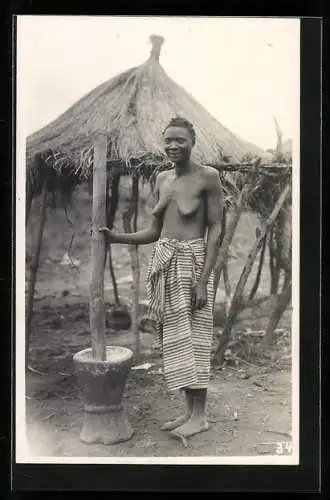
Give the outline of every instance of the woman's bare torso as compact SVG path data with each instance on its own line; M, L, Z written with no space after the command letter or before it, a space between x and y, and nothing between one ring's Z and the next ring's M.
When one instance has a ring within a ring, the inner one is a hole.
M153 210L153 215L162 218L162 225L161 238L171 238L181 240L190 240L200 238L204 238L207 226L206 200L205 195L203 175L203 167L196 167L192 172L177 177L173 170L165 173L159 188L159 199Z

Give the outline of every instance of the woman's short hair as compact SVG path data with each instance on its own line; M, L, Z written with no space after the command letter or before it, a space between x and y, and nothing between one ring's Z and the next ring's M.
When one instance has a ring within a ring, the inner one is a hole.
M191 137L194 146L196 139L196 133L193 124L185 118L178 116L172 118L163 131L163 135L169 127L181 127L186 129L189 133Z

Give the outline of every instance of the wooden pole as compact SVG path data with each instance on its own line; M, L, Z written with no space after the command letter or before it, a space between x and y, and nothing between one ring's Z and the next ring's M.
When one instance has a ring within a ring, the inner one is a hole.
M140 271L138 250L138 246L134 245L129 245L131 260L133 279L132 289L133 295L132 320L132 328L135 339L135 356L137 360L140 355L140 337L138 317L139 313L140 282ZM133 176L132 181L132 194L130 202L123 216L123 224L125 232L131 232L136 230L137 220L137 216L136 216L138 208L139 189L138 178L137 176Z
M116 306L119 307L120 305L120 300L116 278L113 264L112 253L111 244L109 244L108 251L108 258L109 270L112 282Z
M277 294L279 289L280 276L281 270L281 240L281 236L278 224L278 219L274 224L274 229L275 229L274 233L275 237L275 294Z
M231 286L230 282L229 273L228 256L223 267L223 275L224 283L226 298L226 314L230 307L231 297Z
M30 213L33 199L33 194L31 185L29 181L28 180L26 187L26 226L27 228Z
M109 185L111 193L109 196L109 191L107 187L107 208L106 212L107 226L110 230L113 228L115 217L117 211L119 199L119 193L120 173L114 174L113 172L114 168L110 168ZM120 306L120 301L115 273L113 263L111 247L111 243L108 243L106 247L106 252L108 255L108 259L109 271L112 282L115 299L116 306Z
M46 180L44 180L41 196L40 209L40 215L38 232L37 237L37 241L36 248L30 267L30 278L29 282L27 302L26 343L26 368L28 365L28 357L30 341L31 326L31 322L33 313L33 308L35 289L37 274L39 266L40 257L42 245L43 235L46 217L47 201L47 191Z
M140 272L139 249L135 244L132 248L132 259L133 281L133 305L132 318L133 330L135 337L135 355L137 359L140 357L140 343L139 320L139 312L140 290ZM138 228L137 227L138 214L139 202L139 178L134 176L133 181L133 206L134 210L133 215L133 231L136 232Z
M263 241L261 251L259 263L255 281L249 295L248 299L251 300L253 299L259 287L261 276L262 271L264 262L265 252L267 244L267 237L265 237Z
M92 359L106 361L105 327L104 285L104 274L106 251L106 244L104 235L99 232L99 228L106 226L106 168L107 140L106 136L100 135L96 139L94 145L93 178L93 196L92 219L92 273L90 291L90 325L92 341Z
M273 310L268 323L263 341L264 344L269 345L271 344L276 326L277 326L282 315L286 309L290 301L291 297L291 280L288 280L285 285L284 289L282 290L280 295L278 296L274 310Z
M272 342L275 329L291 299L292 288L292 271L291 254L292 232L292 223L291 206L284 206L280 212L278 218L278 230L277 234L279 239L278 260L284 271L284 280L282 289L280 293L277 297L276 304L269 319L264 338L264 342L267 346Z
M223 272L224 282L225 285L226 303L228 302L230 295L230 287L228 267L228 256L224 262L223 267L223 271L215 265L214 272L214 299L213 303L215 306L217 291L218 287L221 276L221 272ZM220 238L220 242L219 249L222 247L227 230L227 210L224 204L223 211L222 224ZM219 260L219 256L218 254L217 262L220 264Z
M277 295L279 287L280 276L281 266L281 247L280 249L281 241L281 236L274 220L274 225L271 231L270 236L269 244L270 266L271 283L270 292L271 295Z
M269 253L269 260L270 280L270 295L274 295L275 283L275 253L273 237L273 231L271 230L270 232L268 245Z
M263 165L260 160L256 170L255 162L239 163L227 164L229 163L208 165L216 169L220 172L231 172L248 173L253 171L263 175L272 177L272 176L280 174L286 175L292 168L291 163L288 162L284 163L270 163L268 162Z
M233 326L240 308L242 298L244 290L244 288L254 263L256 257L261 247L264 238L273 224L287 197L291 189L291 185L287 184L281 194L270 215L261 228L260 232L249 254L235 289L229 312L227 321L216 349L214 359L218 365L222 365L225 349L228 343Z

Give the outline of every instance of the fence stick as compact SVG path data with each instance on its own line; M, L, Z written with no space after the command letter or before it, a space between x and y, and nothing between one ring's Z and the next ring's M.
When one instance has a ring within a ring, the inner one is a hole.
M259 234L249 254L235 289L229 312L227 321L215 352L214 359L217 365L221 365L223 361L225 349L229 341L231 332L239 310L244 290L244 288L254 263L255 259L262 244L264 238L273 224L287 197L291 189L291 185L290 183L286 185L268 218L262 226Z

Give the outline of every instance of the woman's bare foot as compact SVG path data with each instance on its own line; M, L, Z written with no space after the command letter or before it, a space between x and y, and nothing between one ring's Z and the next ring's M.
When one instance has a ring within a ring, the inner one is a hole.
M184 415L182 415L175 419L167 422L162 425L161 430L166 431L170 431L182 425L186 422L188 421L192 414L193 410L193 400L192 396L191 391L183 389L181 392L183 393L185 400L186 406L186 410Z
M177 428L177 427L181 426L186 422L189 420L190 416L189 414L185 414L187 415L183 415L173 420L169 421L165 423L161 426L161 430L166 431L170 431Z
M170 434L173 437L184 438L188 438L194 435L208 430L209 426L208 422L204 419L198 418L192 416L192 417L180 426L171 431Z

